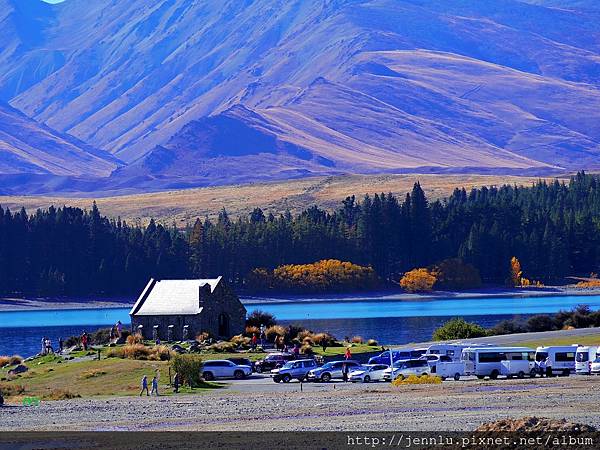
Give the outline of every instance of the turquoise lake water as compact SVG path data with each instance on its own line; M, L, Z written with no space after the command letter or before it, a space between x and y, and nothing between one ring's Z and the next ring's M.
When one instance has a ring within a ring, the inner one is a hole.
M545 296L525 298L504 297L488 298L419 300L415 301L386 299L378 301L357 299L310 302L287 301L283 303L274 303L266 299L262 302L246 305L248 312L258 309L271 313L283 324L295 323L317 331L328 331L339 337L359 335L386 343L401 343L430 340L432 331L451 317L464 316L486 327L492 326L502 320L519 316L527 317L533 314L548 313L571 309L580 304L587 304L593 309L600 309L600 296ZM55 343L58 338L81 334L84 330L89 332L115 323L120 320L125 324L129 324L128 308L108 308L103 309L37 310L0 312L0 354L17 353L27 356L37 353L41 338L48 335Z

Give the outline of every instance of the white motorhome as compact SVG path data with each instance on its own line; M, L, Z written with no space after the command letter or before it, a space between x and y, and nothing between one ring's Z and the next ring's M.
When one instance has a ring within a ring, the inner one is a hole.
M522 377L526 375L531 376L535 376L534 350L527 347L471 347L463 349L461 359L465 364L465 375L476 375L480 380L487 376L491 379L496 379L499 375L514 376Z
M600 346L581 346L576 349L575 364L575 372L578 374L591 374L591 365L600 355Z
M457 362L461 360L461 353L465 348L474 347L485 347L488 345L484 344L465 343L457 342L448 342L442 343L432 344L427 350L424 356L431 355L435 355L446 356L450 357L452 361Z
M575 365L576 351L580 347L576 344L568 346L550 346L546 347L542 346L537 348L536 351L535 359L538 364L543 360L545 363L547 376L558 375L568 376L571 373L575 372Z

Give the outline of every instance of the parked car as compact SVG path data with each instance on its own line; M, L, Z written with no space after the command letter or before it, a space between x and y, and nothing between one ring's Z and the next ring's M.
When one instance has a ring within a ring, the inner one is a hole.
M229 378L242 379L252 374L252 369L250 366L242 365L238 365L231 361L227 360L208 360L203 363L202 372L202 376L205 380L210 381L219 378Z
M267 356L263 359L255 362L254 366L254 370L258 373L267 372L273 369L282 367L287 362L295 359L294 355L287 353L272 353Z
M600 375L600 357L599 355L591 364L590 369L590 373L596 375Z
M345 364L348 374L362 366L358 361L350 360L345 360L343 361L336 361L327 363L320 367L310 370L307 375L307 379L311 380L328 382L334 379L343 379L343 367Z
M390 366L383 364L369 364L363 366L357 370L352 371L349 375L349 381L356 382L363 382L367 383L373 381L382 381L384 371Z
M251 360L247 358L235 357L233 358L228 358L229 361L233 362L238 365L246 366L250 366L253 370L254 365Z
M389 368L384 371L383 378L384 381L390 381L397 378L404 378L413 375L420 376L430 374L431 372L428 362L424 359L411 359L413 360L399 361L395 363L393 368Z
M408 350L392 350L392 357L394 362L401 360L416 359L420 357L426 353L426 349L410 349ZM368 364L390 364L390 351L386 350L380 354L369 359Z
M271 370L271 374L273 378L273 381L278 382L282 381L286 383L291 381L293 379L297 379L302 382L306 377L309 371L316 368L318 363L313 359L303 359L299 360L289 361L279 368Z

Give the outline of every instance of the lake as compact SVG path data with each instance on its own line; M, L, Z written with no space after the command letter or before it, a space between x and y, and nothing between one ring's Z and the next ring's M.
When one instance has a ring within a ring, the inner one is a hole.
M407 300L374 300L290 301L275 303L267 299L246 305L249 312L258 309L274 314L283 325L294 323L316 331L327 331L339 338L359 335L366 339L372 338L381 343L392 343L399 344L430 340L433 331L451 317L463 316L488 328L503 320L519 316L527 317L533 314L556 312L561 309L570 309L580 304L587 304L593 309L600 309L600 296L569 296L565 295L524 298L506 297L459 299ZM120 320L125 324L129 323L128 308L10 311L0 313L0 354L18 354L29 356L39 352L42 336L48 336L55 344L60 336L64 338L111 325Z

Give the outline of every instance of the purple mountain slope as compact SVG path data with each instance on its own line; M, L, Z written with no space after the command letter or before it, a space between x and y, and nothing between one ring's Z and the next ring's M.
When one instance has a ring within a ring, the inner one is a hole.
M127 164L114 172L108 184L147 189L297 177L315 174L419 171L456 172L540 173L600 167L600 9L593 0L455 0L226 0L215 2L144 0L95 2L72 0L53 6L37 0L0 0L0 98L33 119L115 155Z

